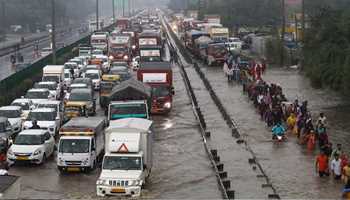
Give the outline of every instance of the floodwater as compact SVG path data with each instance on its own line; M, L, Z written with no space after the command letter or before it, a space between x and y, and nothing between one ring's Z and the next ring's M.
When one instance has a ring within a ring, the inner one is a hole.
M213 170L204 148L202 139L199 131L197 122L192 111L192 106L185 89L178 67L174 66L174 81L175 93L172 112L167 116L154 116L153 118L155 125L154 133L155 133L153 151L153 167L149 182L142 194L142 198L173 199L221 199L221 193L218 188L217 181ZM10 174L21 176L21 189L20 198L29 199L96 199L96 188L95 184L100 172L100 168L88 174L79 173L75 174L60 175L56 167L56 158L50 158L47 163L41 166L13 166L10 170ZM103 111L99 110L98 115L103 117ZM115 199L115 197L109 197L106 199Z
M331 177L320 179L315 172L314 165L316 153L308 153L305 148L298 144L294 136L290 136L287 142L280 144L276 144L271 141L271 131L261 120L252 104L245 95L242 94L242 87L233 82L229 84L220 67L210 67L202 66L202 68L225 107L238 125L240 132L253 150L262 166L281 198L309 198L313 199L326 198L341 198L342 183L334 181ZM280 84L289 99L299 98L299 100L305 99L309 100L310 109L316 114L321 111L325 112L329 120L331 142L336 143L341 142L348 148L347 142L349 138L348 132L350 125L346 120L349 118L348 111L345 101L335 93L327 90L316 90L311 87L307 79L302 75L295 71L287 71L283 69L269 69L264 77L265 80Z

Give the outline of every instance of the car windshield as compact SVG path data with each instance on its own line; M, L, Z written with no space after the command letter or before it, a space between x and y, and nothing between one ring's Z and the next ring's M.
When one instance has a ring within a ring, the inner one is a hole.
M99 79L99 75L96 73L87 73L86 72L85 77L92 79Z
M125 118L147 118L147 112L146 105L142 103L138 104L112 104L110 107L110 120L113 120Z
M121 157L113 156L105 156L103 163L103 169L108 170L141 170L141 158L139 157L129 157L125 156Z
M56 83L54 84L37 84L36 83L35 88L40 88L44 89L47 88L49 90L56 90L57 88L57 84Z
M59 81L59 77L57 76L43 76L42 81L49 82L54 82L58 83Z
M168 87L164 86L161 86L157 87L153 87L152 90L152 95L156 97L162 97L169 96L170 92Z
M18 110L0 110L0 116L10 118L17 118L21 117L21 112Z
M28 116L27 121L31 121L35 120L40 121L54 121L56 117L56 116L55 112L30 112Z
M210 51L216 54L221 54L226 53L226 49L224 45L215 45L210 47Z
M48 99L49 93L48 91L28 91L26 95L25 96L26 98L31 99Z
M65 64L64 67L66 69L72 69L73 68L74 69L78 66L71 64Z
M37 107L40 108L51 108L55 109L55 112L57 112L57 105L55 104L49 104L39 103Z
M87 153L89 152L90 140L86 139L62 139L64 140L60 140L59 148L59 152L62 153Z
M19 106L23 109L21 110L29 110L29 104L24 102L14 102L10 105L15 106Z
M40 145L44 143L44 137L41 135L23 135L19 134L16 138L14 144L17 145Z
M91 100L91 94L88 92L82 93L84 92L72 92L70 95L69 100L74 101L87 101Z
M70 73L65 73L64 76L66 78L70 78L71 73L70 75Z

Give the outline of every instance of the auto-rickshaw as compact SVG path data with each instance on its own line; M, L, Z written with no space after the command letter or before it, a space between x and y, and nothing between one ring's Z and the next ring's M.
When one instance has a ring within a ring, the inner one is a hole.
M73 118L77 117L88 116L88 113L86 109L86 103L80 102L68 102L65 104L64 119L65 122Z
M106 108L108 103L108 97L114 86L118 84L120 81L120 76L118 75L114 75L108 74L102 76L102 80L100 86L100 104L102 108Z

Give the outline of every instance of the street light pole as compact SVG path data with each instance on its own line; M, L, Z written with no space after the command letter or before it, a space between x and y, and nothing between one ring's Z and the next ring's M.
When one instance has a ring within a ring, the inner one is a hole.
M124 18L125 16L125 0L122 0L122 12Z
M301 23L302 29L301 38L302 36L301 41L304 41L305 33L305 0L302 0L302 10Z
M285 14L285 0L282 0L282 21L281 38L281 53L280 51L281 55L280 54L281 61L280 59L281 63L282 68L284 64L284 46L285 30L286 21Z
M56 19L55 12L55 0L51 0L52 14L52 24L51 35L52 51L52 64L56 65L56 22L55 17Z
M112 6L113 20L113 24L114 24L116 20L115 17L115 0L112 0Z
M96 31L100 30L99 29L99 0L96 0Z

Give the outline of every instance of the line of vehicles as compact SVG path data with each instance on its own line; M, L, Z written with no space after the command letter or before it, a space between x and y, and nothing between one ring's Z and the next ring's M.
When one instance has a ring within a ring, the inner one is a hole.
M242 48L243 42L238 38L234 37L230 37L229 29L225 27L221 24L221 20L219 15L205 15L203 20L198 20L194 17L186 17L182 14L174 14L173 16L172 29L177 32L182 33L181 38L185 45L188 50L196 56L201 59L210 66L223 64L227 57L230 52L234 54L239 54Z
M168 114L172 108L172 98L174 94L172 71L170 62L164 60L164 41L159 18L156 12L144 11L131 18L121 18L116 21L115 30L110 33L106 32L96 32L92 34L90 44L80 44L79 49L79 56L71 59L63 65L48 65L43 68L42 75L42 81L35 83L33 88L28 90L26 95L13 101L10 106L0 107L0 138L7 141L7 160L9 164L26 163L43 164L50 157L55 155L58 169L61 173L78 172L89 172L101 165L101 172L96 184L97 196L114 195L140 196L142 188L146 183L152 169L153 123L151 119L151 114ZM97 115L98 102L105 115Z

